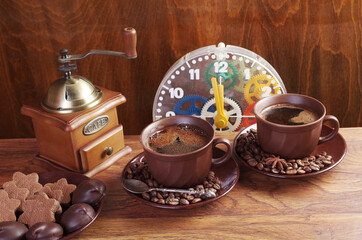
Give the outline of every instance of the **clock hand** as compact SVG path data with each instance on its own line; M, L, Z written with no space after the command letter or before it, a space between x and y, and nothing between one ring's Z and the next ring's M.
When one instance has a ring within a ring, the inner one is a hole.
M227 126L228 122L228 117L225 115L224 110L224 86L221 84L217 84L217 81L215 77L214 76L211 80L215 98L216 106L217 113L214 119L214 123L216 127L220 128L224 128Z

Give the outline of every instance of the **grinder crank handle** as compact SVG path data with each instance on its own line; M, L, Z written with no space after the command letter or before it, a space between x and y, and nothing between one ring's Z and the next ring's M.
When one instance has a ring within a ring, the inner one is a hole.
M60 52L60 57L58 57L58 63L60 63L64 64L68 63L68 65L59 67L59 71L60 71L64 72L72 70L76 68L76 66L69 70L69 63L72 61L80 60L90 55L105 55L120 56L124 57L128 59L132 59L137 58L136 45L137 41L136 30L131 27L127 27L123 29L122 34L123 39L124 43L125 52L112 51L108 50L91 50L87 53L83 54L78 54L68 55L69 51L66 49L61 49Z

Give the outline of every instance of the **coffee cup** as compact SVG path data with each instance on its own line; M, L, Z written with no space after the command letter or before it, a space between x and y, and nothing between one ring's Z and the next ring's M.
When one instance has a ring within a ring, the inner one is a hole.
M321 102L309 96L297 94L281 94L267 97L258 101L254 107L254 111L257 121L257 134L260 146L264 151L290 159L295 158L302 158L310 155L317 145L328 141L335 137L339 129L339 120L334 116L330 115L326 115L326 108ZM327 120L334 128L332 132L325 136L321 136L322 126Z
M157 182L167 187L181 188L185 188L201 184L213 165L215 166L220 165L227 161L232 155L230 140L223 138L215 138L215 132L210 123L200 118L189 116L179 115L160 119L151 123L141 132L141 143L143 147L145 159L148 164L148 169ZM174 136L162 135L174 131L182 131L184 130L188 132L179 132L175 141L179 141L188 146L190 141L194 145L196 141L204 143L194 149L191 148L189 152L180 152L178 147L171 144L180 144L171 140ZM213 150L218 144L222 144L226 146L227 150L223 156L216 158L213 157ZM154 139L159 137L163 138L159 141L164 145L156 147L150 144L154 144ZM177 152L166 152L171 149ZM204 141L198 140L204 138ZM195 132L196 136L192 136Z

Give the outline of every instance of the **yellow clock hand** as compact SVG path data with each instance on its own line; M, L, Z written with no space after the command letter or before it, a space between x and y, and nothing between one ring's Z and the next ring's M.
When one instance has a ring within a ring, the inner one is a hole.
M228 123L228 119L224 112L224 86L221 84L218 85L215 77L214 76L211 80L215 98L217 113L214 119L214 123L216 127L220 128L224 128L226 127Z

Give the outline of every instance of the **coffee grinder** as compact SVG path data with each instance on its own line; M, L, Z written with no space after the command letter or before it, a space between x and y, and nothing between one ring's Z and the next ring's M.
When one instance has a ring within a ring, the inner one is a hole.
M36 157L72 171L84 173L89 176L103 170L131 151L130 147L124 144L123 126L118 121L116 107L125 102L126 98L121 93L113 91L94 85L84 77L76 75L72 75L71 71L78 69L74 61L80 60L90 55L96 54L120 56L130 59L137 58L136 45L136 30L129 27L122 31L125 52L121 52L102 50L92 50L85 54L69 55L68 50L62 48L58 62L63 65L58 67L58 71L63 72L65 76L52 83L42 101L34 101L23 105L20 113L31 117L40 152Z

